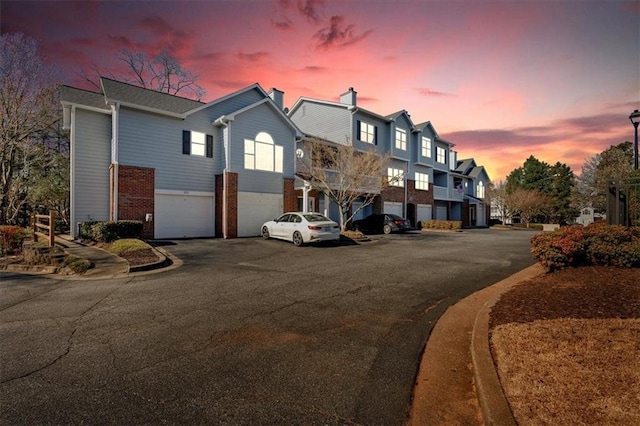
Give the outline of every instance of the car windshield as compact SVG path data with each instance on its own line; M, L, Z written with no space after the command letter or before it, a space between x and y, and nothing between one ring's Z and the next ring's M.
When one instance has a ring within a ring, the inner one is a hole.
M318 222L331 221L328 218L320 214L304 214L304 218L309 222Z

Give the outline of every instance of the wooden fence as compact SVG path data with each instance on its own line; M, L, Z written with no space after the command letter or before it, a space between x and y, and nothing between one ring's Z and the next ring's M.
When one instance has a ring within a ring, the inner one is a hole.
M48 243L49 247L53 247L55 240L55 212L50 211L49 215L31 214L30 222L31 224L32 234L34 241L38 241L38 237L45 238Z

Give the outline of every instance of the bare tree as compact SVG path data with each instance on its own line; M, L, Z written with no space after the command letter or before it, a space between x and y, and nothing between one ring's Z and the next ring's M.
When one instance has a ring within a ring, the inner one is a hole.
M539 191L534 189L517 188L507 195L507 203L514 214L519 214L521 220L528 228L528 225L535 216L548 212L550 205L550 199Z
M298 175L306 181L311 187L325 194L338 205L340 212L340 227L343 232L346 228L346 224L361 210L372 203L379 194L392 183L404 177L396 176L390 180L386 178L389 157L381 155L374 150L360 151L350 145L330 144L320 140L312 140L306 144L305 149L310 155L298 160ZM359 207L354 210L352 208L356 201L360 202Z
M506 224L508 219L510 219L513 213L511 207L509 203L509 196L506 190L506 186L502 181L497 185L490 184L488 192L491 201L491 205L495 207L499 215L500 215L502 224Z
M116 54L117 59L126 65L126 71L119 74L102 70L94 63L90 70L81 70L78 75L94 87L99 88L98 80L101 75L145 88L183 97L199 100L206 96L206 90L197 83L199 75L184 69L176 58L165 51L154 57L150 57L144 52L122 49Z
M43 167L39 163L42 159L37 153L35 147L53 128L56 122L60 119L59 106L56 100L56 88L55 83L57 76L55 69L46 65L43 59L38 54L36 42L22 34L3 34L0 38L0 109L1 113L0 126L0 218L0 224L15 223L17 215L26 202L28 176L35 168Z

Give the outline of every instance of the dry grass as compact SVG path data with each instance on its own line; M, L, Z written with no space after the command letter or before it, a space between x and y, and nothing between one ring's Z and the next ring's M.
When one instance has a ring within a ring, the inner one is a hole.
M580 267L544 275L519 285L502 295L491 311L491 348L502 385L517 422L521 425L640 425L640 268Z
M517 422L521 425L546 425L550 424L575 425L585 424L616 425L640 425L640 319L554 319L522 324L511 323L499 326L491 332L495 357L502 385Z

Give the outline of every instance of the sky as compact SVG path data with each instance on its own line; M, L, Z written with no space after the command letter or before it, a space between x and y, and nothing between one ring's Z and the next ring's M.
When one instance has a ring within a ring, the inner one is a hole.
M5 33L21 32L37 40L40 53L63 72L63 83L86 88L78 74L95 67L115 74L123 64L115 56L122 48L154 55L166 49L186 69L199 75L198 83L208 91L204 101L210 101L257 82L267 91L273 87L285 92L285 106L292 106L301 96L334 101L351 86L358 94L358 105L384 116L405 109L415 124L430 121L442 138L455 144L459 159L473 157L497 184L531 155L550 164L565 163L578 175L585 160L613 145L634 139L634 129L628 118L632 111L640 108L640 1L546 1L324 0L22 1L0 0L0 32Z

